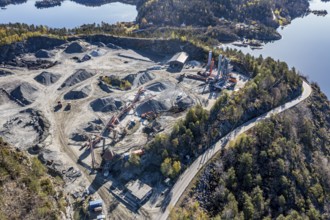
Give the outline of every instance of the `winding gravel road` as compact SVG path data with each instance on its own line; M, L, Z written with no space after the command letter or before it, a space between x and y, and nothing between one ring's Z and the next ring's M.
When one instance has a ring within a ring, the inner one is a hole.
M224 147L225 147L227 142L233 140L243 133L247 131L253 127L259 122L271 117L272 115L280 113L295 106L309 97L312 91L312 89L309 84L303 81L303 93L297 98L266 113L256 118L249 121L238 127L218 141L217 143L210 148L203 154L198 157L191 165L179 178L168 195L166 199L170 200L169 201L166 208L163 212L158 215L157 220L165 220L168 218L171 208L174 207L185 190L193 179L205 164L219 151Z

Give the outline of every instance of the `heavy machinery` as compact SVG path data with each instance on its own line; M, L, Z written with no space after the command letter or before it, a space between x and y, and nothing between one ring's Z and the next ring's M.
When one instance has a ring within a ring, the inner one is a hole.
M151 121L157 118L157 114L153 111L151 111L141 114L140 118L141 117L143 119L148 119L146 120Z

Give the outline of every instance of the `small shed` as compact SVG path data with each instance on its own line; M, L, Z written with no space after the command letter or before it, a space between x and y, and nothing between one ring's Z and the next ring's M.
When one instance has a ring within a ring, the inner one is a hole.
M168 63L170 66L170 67L178 69L182 69L184 65L188 59L189 55L185 52L180 52L176 54L168 61Z
M128 191L126 195L127 198L132 201L139 204L143 204L152 193L152 187L151 187L148 185L139 180L135 180L128 183L127 186Z

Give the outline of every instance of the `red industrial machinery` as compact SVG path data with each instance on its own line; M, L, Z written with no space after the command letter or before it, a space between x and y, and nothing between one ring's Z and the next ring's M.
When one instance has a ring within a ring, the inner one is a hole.
M119 124L122 117L132 109L134 109L137 104L141 104L150 100L156 96L157 95L153 95L146 98L142 100L140 100L141 95L146 91L144 88L140 88L134 98L133 102L128 105L120 111L117 115L113 115L108 121L105 125L104 129L99 133L101 134L97 136L93 139L89 137L89 145L91 153L92 159L92 165L93 169L96 169L96 162L94 153L94 149L97 144L104 138L102 137L104 133L107 129L114 132L115 130L114 131L115 126Z

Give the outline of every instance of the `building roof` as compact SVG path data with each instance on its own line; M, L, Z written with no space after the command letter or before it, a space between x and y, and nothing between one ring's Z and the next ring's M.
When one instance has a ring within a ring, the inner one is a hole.
M169 60L169 64L171 62L178 62L184 64L187 60L189 56L186 52L180 52L176 54Z
M152 187L144 183L139 180L135 180L128 183L127 188L133 196L134 196L140 200L141 200L152 191Z

